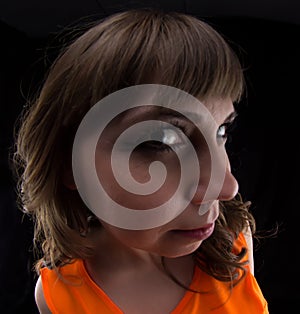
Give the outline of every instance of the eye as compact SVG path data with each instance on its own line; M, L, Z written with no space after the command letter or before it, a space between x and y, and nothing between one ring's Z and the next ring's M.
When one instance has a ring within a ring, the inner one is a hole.
M219 137L226 138L228 134L227 133L227 126L224 124L223 124L218 128L217 135Z
M181 142L181 138L178 133L173 129L163 129L162 131L161 129L162 136L162 140L161 142L166 145L175 145L180 143Z
M217 131L217 138L222 140L225 141L229 138L234 128L234 124L233 121L231 122L227 122L220 125Z
M150 132L145 141L137 147L137 149L148 150L158 152L169 151L178 149L182 147L186 144L185 136L183 132L180 127L173 127L167 128L161 128L152 132Z

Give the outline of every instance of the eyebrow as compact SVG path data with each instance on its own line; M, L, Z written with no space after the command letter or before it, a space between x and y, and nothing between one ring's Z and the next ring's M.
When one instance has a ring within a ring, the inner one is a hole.
M238 114L235 110L229 114L224 121L224 123L228 122L232 122L238 115Z
M167 108L159 106L154 109L149 106L148 105L146 109L143 105L142 107L137 109L133 110L126 111L121 114L122 118L122 121L134 122L137 118L140 119L146 118L149 114L154 118L165 116L166 117L171 117L188 120L195 121L198 123L202 121L201 120L202 116L196 113L188 111L188 112L183 111L179 112L170 108ZM234 109L224 120L223 124L224 123L232 122L238 115Z
M202 117L202 116L196 113L190 112L180 112L173 110L171 111L165 108L162 108L167 110L166 111L165 113L164 110L161 111L163 111L163 115L170 116L178 118L192 119L194 121L200 122ZM238 115L236 111L234 110L225 118L223 123L225 123L232 122L237 116Z

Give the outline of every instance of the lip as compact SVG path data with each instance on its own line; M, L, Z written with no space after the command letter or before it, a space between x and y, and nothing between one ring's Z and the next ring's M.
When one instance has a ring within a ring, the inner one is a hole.
M176 230L172 231L177 235L181 236L194 239L197 240L204 240L206 239L213 233L214 229L214 223L211 223L197 229L178 230Z

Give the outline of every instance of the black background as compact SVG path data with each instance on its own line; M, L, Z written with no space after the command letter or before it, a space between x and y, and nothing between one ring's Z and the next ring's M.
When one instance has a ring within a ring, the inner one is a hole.
M37 313L33 297L34 285L36 278L31 268L33 259L32 244L32 222L16 207L15 185L9 166L9 151L13 143L13 130L15 122L23 107L40 85L44 74L58 52L58 47L63 43L58 33L64 32L65 27L78 22L81 18L92 20L127 8L153 6L166 10L190 13L208 22L227 38L239 55L245 68L247 84L247 96L238 107L237 127L234 131L232 141L228 143L233 171L240 184L240 190L245 199L252 201L252 211L256 218L258 230L269 230L278 225L279 230L278 235L256 243L255 258L255 275L268 302L271 314L292 313L298 304L299 294L299 269L297 260L300 207L298 200L300 192L299 141L300 125L299 121L300 63L300 11L295 1L247 1L192 1L140 1L87 1L83 2L57 1L47 2L30 1L5 1L0 4L1 63L0 72L0 102L1 106L0 141L0 253L0 313Z

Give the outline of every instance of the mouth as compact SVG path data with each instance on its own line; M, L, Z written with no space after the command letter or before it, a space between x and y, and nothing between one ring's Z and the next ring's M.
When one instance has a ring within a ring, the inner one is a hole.
M210 223L200 228L195 229L177 230L173 230L172 232L177 235L180 236L190 238L197 240L204 240L206 239L213 233L214 229L214 223Z

